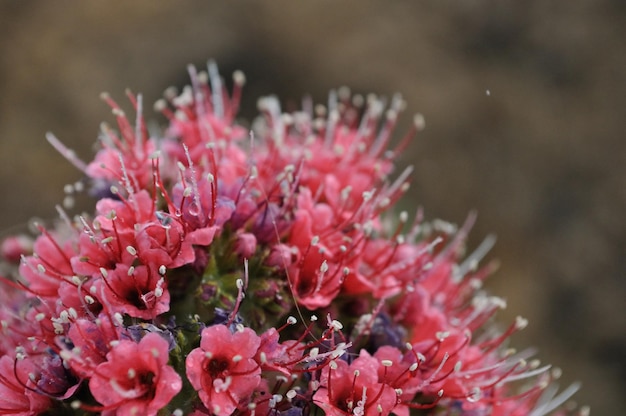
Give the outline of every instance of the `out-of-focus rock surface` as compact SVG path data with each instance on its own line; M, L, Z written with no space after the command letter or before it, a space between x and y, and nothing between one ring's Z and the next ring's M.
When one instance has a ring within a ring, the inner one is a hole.
M356 92L403 93L408 102L405 127L417 111L425 114L427 127L400 162L416 166L408 208L422 204L428 218L440 217L459 224L472 208L480 212L472 243L493 232L500 238L491 257L502 260L502 268L491 280L490 290L508 299L509 307L500 318L511 319L518 313L530 319L530 327L515 339L518 345L538 345L541 358L564 368L563 384L580 379L584 385L576 400L591 405L593 414L609 415L625 413L626 367L626 219L626 7L617 0L418 2L329 1L307 2L156 2L144 0L135 2L3 1L0 6L0 229L4 234L33 217L54 218L54 205L63 199L62 186L81 177L43 139L49 129L86 159L90 157L100 121L114 121L98 95L104 89L123 102L126 86L143 93L147 103L152 103L166 86L186 82L185 66L190 62L202 66L207 58L216 58L224 74L243 68L248 78L242 117L252 116L258 95L275 93L294 106L307 93L322 101L329 89L346 84ZM148 118L163 121L149 110Z

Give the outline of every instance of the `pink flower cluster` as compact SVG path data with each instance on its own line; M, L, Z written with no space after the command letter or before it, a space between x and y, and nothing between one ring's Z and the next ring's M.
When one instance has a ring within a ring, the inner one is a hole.
M24 235L7 238L1 247L4 264L0 295L0 414L205 415L273 415L296 416L314 414L367 416L432 414L461 415L518 415L575 414L566 404L576 385L558 393L553 382L559 373L530 359L531 353L507 348L509 336L527 325L521 317L502 330L491 319L505 301L482 292L481 284L494 268L477 266L493 242L490 237L471 254L464 257L465 241L473 216L459 229L442 221L424 222L421 213L394 215L391 208L408 188L409 168L394 177L394 159L423 125L421 116L396 148L388 149L403 101L395 96L388 105L375 96L353 96L345 89L331 93L327 107L305 102L302 112L283 113L275 97L259 100L260 114L249 131L235 121L244 77L236 72L230 94L212 62L205 73L190 68L192 84L179 93L170 89L155 106L170 122L163 134L150 135L142 115L142 97L128 93L137 116L133 124L113 99L103 94L117 121L117 130L104 125L100 137L101 149L91 163L84 163L50 134L49 141L85 174L86 179L69 190L85 186L97 200L94 213L71 216L59 208L60 220L48 227L39 225L39 236L33 240Z

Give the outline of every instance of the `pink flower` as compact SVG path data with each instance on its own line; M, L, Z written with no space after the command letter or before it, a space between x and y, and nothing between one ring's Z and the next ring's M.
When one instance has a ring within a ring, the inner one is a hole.
M242 232L237 234L237 238L234 249L237 254L242 258L247 259L251 257L254 253L256 249L257 245L257 240L254 234L250 233Z
M56 297L60 282L69 280L74 273L71 266L70 259L75 253L70 243L61 244L51 235L43 229L43 234L37 238L34 244L34 255L23 258L20 267L20 272L29 284L29 290L34 294L44 297Z
M137 258L145 264L165 265L167 267L177 267L194 261L194 254L190 242L185 239L187 231L181 221L171 215L156 211L156 204L148 192L143 190L129 196L128 200L119 201L110 199L103 199L98 202L97 209L99 214L94 222L100 230L103 239L111 239L108 243L98 245L101 251L108 253L108 257L114 262L132 264Z
M163 276L159 272L156 265L151 264L150 266L139 265L135 267L119 263L116 268L103 275L101 286L103 295L112 311L128 314L133 317L148 319L154 318L168 311L170 297L169 292L166 288Z
M110 317L103 313L94 321L84 318L77 319L69 330L67 335L74 347L72 350L62 350L61 355L66 361L72 370L81 378L89 378L93 376L98 365L106 361L106 357L110 350L112 345L116 343L120 337L119 329L115 327Z
M374 357L379 360L378 375L379 380L387 384L396 390L399 402L410 402L420 388L422 383L422 379L416 376L415 368L416 366L416 360L412 358L410 354L403 354L396 348L388 346L383 346L376 351ZM408 407L399 403L394 409L394 414L401 416L408 416L409 412Z
M337 230L334 216L330 206L323 203L315 203L309 191L304 189L298 199L299 209L295 211L295 216L290 232L289 242L298 249L301 258L289 268L290 279L300 303L310 309L315 309L327 306L339 292L344 278L341 260L342 253L341 246L346 242L341 238L345 236L341 231Z
M92 178L107 181L111 183L124 183L128 186L142 188L148 187L152 179L150 157L155 151L157 146L154 140L148 138L147 130L140 110L141 98L130 95L131 102L139 114L137 128L133 128L125 115L116 102L111 99L107 94L103 93L102 98L110 105L117 120L120 134L107 127L103 129L103 138L101 142L103 149L99 151L93 161L83 168L84 172Z
M182 388L182 380L173 368L167 365L168 359L168 343L157 334L149 333L138 343L126 340L119 341L107 355L107 361L98 365L94 375L89 382L89 388L95 399L104 405L103 415L156 415L158 411L167 405L170 401Z
M376 359L366 354L362 354L350 364L342 360L334 360L322 371L321 388L314 394L313 401L324 410L327 416L343 416L350 414L357 416L369 416L388 415L396 405L396 393L391 386L379 382L378 375L380 364Z
M253 360L260 345L261 340L252 329L246 328L233 334L225 325L215 325L202 330L200 347L191 351L187 357L186 362L187 376L192 385L198 392L202 402L214 415L229 415L240 406L245 405L260 382L261 367Z
M28 357L24 359L13 359L6 354L0 358L0 414L8 414L18 416L28 416L37 414L43 412L51 406L51 401L46 395L39 394L32 380L28 376L36 369L34 364Z
M24 235L18 235L16 236L11 236L4 239L0 245L0 257L11 263L18 263L22 257L32 253L33 247L33 243L32 239Z
M263 371L274 371L283 373L285 375L291 375L296 365L300 363L304 346L293 340L289 340L283 343L279 343L279 333L274 327L261 334L261 341L255 359L260 364Z

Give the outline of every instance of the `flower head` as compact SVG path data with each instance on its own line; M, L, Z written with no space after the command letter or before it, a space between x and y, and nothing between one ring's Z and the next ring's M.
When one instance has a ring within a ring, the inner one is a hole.
M396 149L387 149L404 102L395 95L386 109L383 98L352 96L346 88L332 93L327 107L306 105L302 111L283 113L276 98L262 98L250 133L235 120L245 77L236 71L231 94L211 61L205 74L190 66L191 84L179 92L169 88L155 106L170 122L163 132L150 135L143 117L142 95L127 94L137 114L135 126L108 93L101 98L113 109L118 131L103 124L100 149L92 162L82 162L53 135L48 141L86 175L90 194L96 198L94 212L72 217L60 208L60 221L48 227L38 226L39 237L12 236L1 244L0 313L0 414L34 415L99 413L106 415L262 415L307 416L314 414L368 416L423 414L522 415L569 414L562 405L576 391L576 384L560 393L549 385L559 374L535 363L527 351L513 353L503 345L527 323L521 317L504 329L495 328L492 317L506 302L479 289L494 267L478 265L494 242L490 237L467 257L464 252L473 216L460 228L438 221L426 222L418 211L411 225L409 213L391 214L393 206L409 187L410 167L397 174L393 160L424 125L420 115Z

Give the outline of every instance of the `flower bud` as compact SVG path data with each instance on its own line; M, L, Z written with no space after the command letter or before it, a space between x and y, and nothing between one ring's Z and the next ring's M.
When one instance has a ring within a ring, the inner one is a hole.
M243 258L251 258L256 250L257 242L255 235L251 233L244 232L237 235L237 239L235 245L235 250L237 254Z

